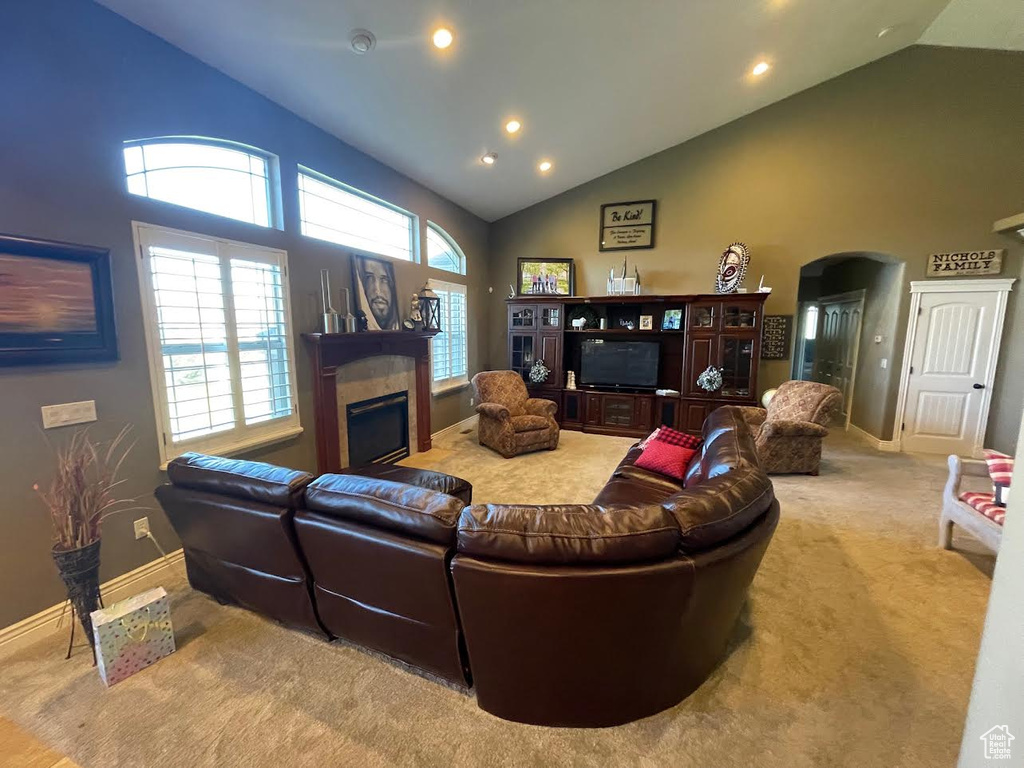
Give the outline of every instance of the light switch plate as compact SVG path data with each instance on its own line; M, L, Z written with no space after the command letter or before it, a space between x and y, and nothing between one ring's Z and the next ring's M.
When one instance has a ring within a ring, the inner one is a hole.
M85 423L93 422L97 420L95 400L45 406L41 407L42 420L44 429L49 429Z

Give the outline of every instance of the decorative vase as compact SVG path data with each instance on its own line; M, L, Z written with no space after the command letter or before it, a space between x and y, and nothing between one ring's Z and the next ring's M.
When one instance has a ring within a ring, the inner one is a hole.
M69 551L52 550L52 555L66 588L68 597L85 633L90 646L94 649L94 641L91 618L91 613L100 607L99 569L101 540L97 540L83 547Z
M697 379L697 385L707 392L711 393L720 389L723 384L723 379L721 371L713 366L709 366L706 370L699 375Z

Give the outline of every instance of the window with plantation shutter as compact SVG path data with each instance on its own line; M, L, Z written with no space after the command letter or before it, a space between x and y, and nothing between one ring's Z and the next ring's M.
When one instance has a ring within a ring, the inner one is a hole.
M294 436L301 431L295 394L294 359L291 341L286 252L145 225L135 224L135 236L141 262L140 283L154 397L160 433L161 458L165 462L187 451L226 454Z
M438 392L468 383L467 298L467 286L429 279L428 284L440 299L440 318L442 331L432 339L432 367L433 391Z

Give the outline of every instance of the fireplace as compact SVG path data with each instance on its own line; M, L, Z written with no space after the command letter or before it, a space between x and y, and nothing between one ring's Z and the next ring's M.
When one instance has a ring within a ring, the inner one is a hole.
M348 466L356 467L371 463L393 463L410 455L409 444L409 394L407 390L353 403L346 405L346 418L348 441Z

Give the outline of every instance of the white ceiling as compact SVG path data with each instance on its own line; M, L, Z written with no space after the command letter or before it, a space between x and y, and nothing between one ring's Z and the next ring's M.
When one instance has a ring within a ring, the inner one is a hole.
M252 88L304 118L488 220L494 220L673 145L916 42L948 0L597 0L101 0L102 4ZM349 50L350 30L369 28L377 37L376 50L362 57ZM444 55L430 45L430 33L441 21L455 29L455 45ZM508 139L501 126L513 114L524 122L520 137ZM756 80L748 72L762 58L773 64L768 74ZM554 169L544 177L535 168L541 158L551 158ZM497 164L486 168L478 159L487 151L498 152ZM879 39L878 30L891 26L892 32ZM998 0L1018 7L1021 0Z
M952 0L920 39L922 44L1024 51L1024 0Z

